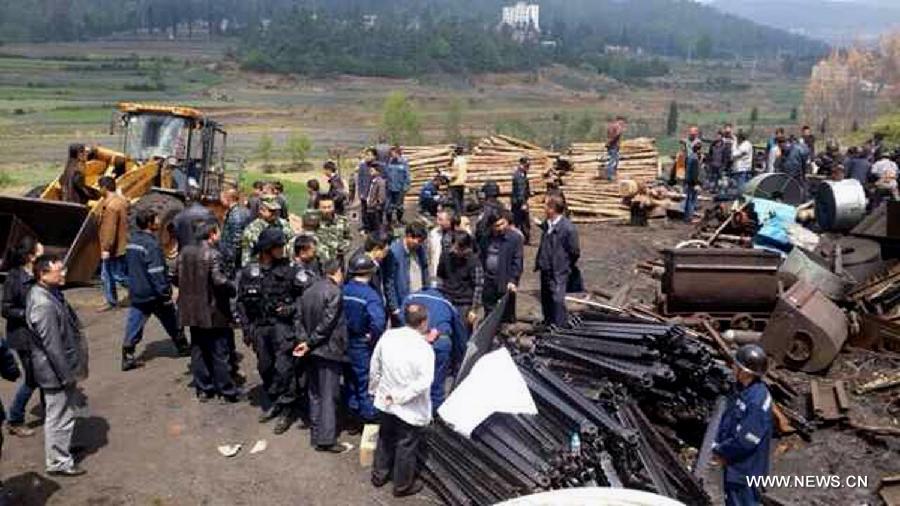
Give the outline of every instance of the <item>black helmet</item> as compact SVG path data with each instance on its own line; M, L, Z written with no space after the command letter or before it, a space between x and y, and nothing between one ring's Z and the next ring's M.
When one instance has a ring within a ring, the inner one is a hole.
M483 195L487 198L491 198L498 197L500 193L499 185L494 181L488 181L482 186L482 191Z
M254 252L257 254L261 252L266 251L279 246L284 246L286 242L285 234L278 228L272 227L268 227L260 233L254 248Z
M753 344L747 344L740 347L736 352L734 357L736 362L739 367L749 372L758 376L763 376L766 372L768 365L768 360L765 351L759 345Z
M519 163L523 165L527 165L530 164L530 160L528 156L523 156L519 158Z
M348 272L352 275L363 275L370 274L375 271L377 267L375 263L368 255L362 254L357 254L349 261Z

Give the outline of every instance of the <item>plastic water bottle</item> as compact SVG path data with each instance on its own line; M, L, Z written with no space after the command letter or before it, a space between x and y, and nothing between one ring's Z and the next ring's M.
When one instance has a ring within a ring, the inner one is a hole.
M581 447L580 434L576 431L572 433L570 441L570 451L572 455L578 456L580 455Z

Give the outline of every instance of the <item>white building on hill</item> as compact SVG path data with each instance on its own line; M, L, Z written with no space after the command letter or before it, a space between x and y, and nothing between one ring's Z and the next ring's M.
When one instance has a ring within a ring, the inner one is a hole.
M524 2L518 2L514 5L510 6L504 6L502 9L502 24L507 25L518 30L527 30L532 29L540 33L539 16L540 18L540 6L537 4L527 4Z

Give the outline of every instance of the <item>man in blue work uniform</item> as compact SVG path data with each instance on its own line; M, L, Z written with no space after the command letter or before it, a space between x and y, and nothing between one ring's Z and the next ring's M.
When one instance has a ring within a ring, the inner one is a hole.
M405 195L409 189L410 185L409 163L402 153L400 146L396 145L391 148L391 157L386 167L385 174L387 182L387 197L388 195L386 210L387 218L386 222L389 226L395 223L403 224L404 204ZM396 215L396 223L394 220Z
M343 307L347 323L348 337L347 355L350 362L349 366L350 372L346 379L345 390L349 410L364 423L373 423L377 416L372 397L368 394L368 385L369 367L374 346L386 328L386 315L382 297L370 284L371 277L377 269L375 261L363 252L351 258L348 269L351 279L343 286Z
M123 342L121 367L122 371L132 370L140 366L135 355L136 346L142 340L144 327L151 314L157 317L172 340L181 356L190 356L190 346L179 327L175 304L172 299L172 289L164 256L156 235L160 227L160 219L154 210L146 209L138 212L135 220L138 230L132 233L126 248L126 256L129 292L131 303L127 314L125 334Z
M459 361L462 357L468 341L468 334L458 312L440 290L440 282L437 278L429 281L428 287L422 290L408 295L404 301L402 314L405 314L405 308L411 304L421 305L426 308L428 315L428 328L433 332L429 338L435 338L431 342L435 356L434 379L431 388L432 409L436 411L443 402L445 395L444 389L446 377L450 368L451 360Z
M724 467L724 489L726 506L753 506L761 503L761 491L749 485L748 479L752 477L762 477L769 474L770 445L773 430L772 413L772 398L762 378L767 368L767 360L764 350L757 345L749 344L740 347L736 353L733 368L737 383L737 391L730 399L721 420L713 450L715 457Z

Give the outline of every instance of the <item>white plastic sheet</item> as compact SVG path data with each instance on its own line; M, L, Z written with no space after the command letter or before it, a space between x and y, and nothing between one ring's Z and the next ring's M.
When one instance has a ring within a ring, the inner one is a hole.
M439 416L457 432L468 438L475 429L487 418L494 413L527 414L537 414L537 408L526 384L509 353L504 347L485 355L475 363L471 371L438 409Z

